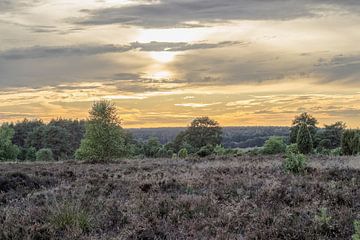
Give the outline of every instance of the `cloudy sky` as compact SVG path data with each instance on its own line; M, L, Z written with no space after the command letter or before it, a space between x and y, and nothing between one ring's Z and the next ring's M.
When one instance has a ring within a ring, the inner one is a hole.
M186 126L193 117L207 115L217 120L223 125L290 125L293 116L306 110L317 117L322 124L343 120L351 127L360 127L360 1L354 0L126 0L0 0L0 121L14 121L24 118L41 118L45 120L58 117L85 118L92 102L101 99L110 99L116 103L125 127Z

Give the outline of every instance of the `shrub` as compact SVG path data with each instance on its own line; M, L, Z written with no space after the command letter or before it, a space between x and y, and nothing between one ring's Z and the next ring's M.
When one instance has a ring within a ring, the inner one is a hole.
M352 235L352 240L360 240L360 221L354 221L354 225L355 231L354 235Z
M143 146L144 155L147 157L152 158L157 157L158 152L163 148L161 144L158 139L159 138L152 137L148 139L148 140Z
M126 134L120 125L121 122L118 117L115 105L108 101L102 100L104 101L95 102L90 111L90 118L86 125L86 131L84 139L81 142L80 148L76 151L75 156L79 160L86 160L94 162L102 161L104 162L126 156L128 153L129 149L126 145Z
M46 148L44 149L40 149L36 154L36 160L39 161L50 161L54 160L53 154L51 149Z
M225 155L227 150L221 145L216 145L216 147L214 149L214 153L218 156L223 156Z
M30 161L35 161L36 159L36 149L33 147L31 147L27 149L26 152L25 160Z
M342 152L345 155L356 155L359 153L360 149L360 131L358 130L346 130L343 135L342 140L341 146Z
M286 155L295 154L299 154L299 150L297 144L295 143L293 144L291 144L286 147Z
M179 151L178 156L180 158L187 158L188 156L188 152L186 148L183 148Z
M212 154L214 149L213 148L211 145L207 145L202 147L201 147L199 151L196 154L200 157L204 157L208 156Z
M300 153L304 154L308 154L312 152L313 148L313 143L311 134L308 127L304 122L303 124L301 124L298 132L297 141L297 145Z
M168 150L164 147L162 147L157 151L156 156L158 158L167 158L172 156L173 152L170 150Z
M286 158L284 163L284 167L287 172L291 172L296 174L304 171L307 165L307 159L305 155L301 154L289 154Z
M263 149L263 153L266 154L277 154L284 153L286 149L286 145L284 139L285 138L280 137L272 136L274 137L270 137L265 143Z
M336 149L332 149L330 153L331 156L341 156L342 155L342 151L341 148L334 148Z

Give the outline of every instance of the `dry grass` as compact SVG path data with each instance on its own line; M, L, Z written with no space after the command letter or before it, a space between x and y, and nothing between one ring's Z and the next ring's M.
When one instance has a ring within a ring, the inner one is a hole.
M285 174L281 166L282 156L266 157L262 156L254 157L244 156L237 158L218 158L177 160L165 159L125 160L116 164L103 165L99 164L61 163L0 164L0 239L242 239L350 239L354 232L353 221L360 218L360 171L358 158L312 158L306 174L302 175Z

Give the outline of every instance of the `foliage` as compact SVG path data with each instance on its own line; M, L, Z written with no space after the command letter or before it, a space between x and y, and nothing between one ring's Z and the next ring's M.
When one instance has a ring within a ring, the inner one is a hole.
M162 146L157 138L153 137L154 138L150 138L143 146L143 152L146 157L152 158L156 157L158 152L162 147Z
M353 236L352 235L352 240L360 240L360 221L354 221L354 226L355 232Z
M37 152L36 153L36 161L50 161L54 160L53 154L52 150L48 148L43 148L45 149L41 149Z
M296 143L292 144L291 144L286 147L286 155L294 154L298 154L300 153L298 147Z
M341 140L344 132L346 128L346 124L342 122L336 122L336 123L329 125L325 125L325 128L317 133L314 140L317 146L323 149L334 149L341 146Z
M264 146L263 149L263 153L266 154L277 154L284 153L286 150L286 144L284 140L284 138L275 136L273 136L266 141Z
M312 152L313 148L313 143L311 134L308 127L304 122L300 127L299 130L297 138L297 145L300 153L304 154L308 154Z
M328 228L331 222L332 218L328 213L327 209L325 208L321 208L319 213L316 215L315 216L315 221L323 228Z
M36 159L36 152L37 152L35 148L31 147L27 148L18 148L20 149L18 157L18 160L23 161L35 161Z
M330 153L330 155L335 156L341 156L342 155L342 151L341 147L333 149L332 149Z
M341 146L342 152L345 155L357 155L360 151L360 131L358 130L346 130L343 135L342 140Z
M217 156L223 156L225 155L227 150L221 145L216 145L213 151Z
M307 165L307 159L305 155L301 154L288 154L284 162L284 168L287 172L291 172L297 174L303 172L304 172L305 169Z
M188 156L188 152L186 148L182 148L178 153L178 157L184 159L182 158L187 158Z
M80 148L76 151L75 156L77 160L98 161L106 161L123 157L127 155L127 149L125 141L125 134L120 125L121 122L118 117L115 105L106 100L102 100L94 103L90 111L90 115L89 120L86 125L86 131L85 136L81 143Z
M222 129L219 125L219 123L213 120L208 117L200 117L194 119L191 124L186 131L186 137L185 135L186 142L194 148L194 151L199 151L203 147L210 145L215 146L221 144L222 134Z
M200 157L206 157L212 154L214 150L215 149L211 146L213 145L208 145L201 147L199 151L195 153Z
M0 128L0 161L15 160L16 160L17 157L19 153L19 148L11 142L14 135L14 130L7 124L3 124Z
M35 129L39 127L44 126L44 123L40 120L29 120L25 118L24 120L15 124L11 124L10 126L14 129L14 135L12 139L13 143L21 148L25 148L29 147L27 144L27 140L29 136L34 130Z
M305 124L308 128L309 131L312 138L313 140L315 137L315 135L317 131L317 126L318 122L316 118L315 118L311 115L305 112L297 116L296 116L292 123L292 127L290 129L290 143L297 143L297 139L299 130L300 130L301 126Z

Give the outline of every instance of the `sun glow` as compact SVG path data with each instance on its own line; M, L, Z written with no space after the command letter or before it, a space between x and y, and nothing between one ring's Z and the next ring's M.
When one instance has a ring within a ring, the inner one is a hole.
M150 55L153 59L161 63L166 63L170 62L174 59L177 54L176 52L169 52L163 51L161 52L151 52Z
M171 72L167 71L158 71L156 72L155 72L151 74L150 74L146 77L152 78L150 79L158 80L167 79L171 78L172 75Z

